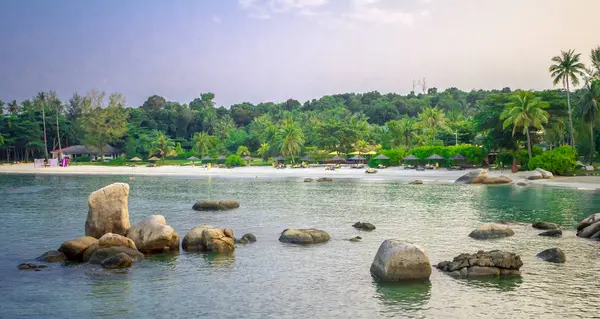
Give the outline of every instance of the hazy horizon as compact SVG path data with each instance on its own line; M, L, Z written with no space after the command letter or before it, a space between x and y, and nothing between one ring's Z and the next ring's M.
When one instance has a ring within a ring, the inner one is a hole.
M247 102L285 101L289 98L304 101L330 94L376 91L406 94L411 91L413 79L427 78L428 86L442 90L452 86L468 92L473 89L553 89L548 70L550 59L562 50L574 49L582 55L582 62L589 63L589 51L600 44L593 31L600 30L600 0L578 0L576 6L566 6L562 0L491 0L487 1L467 0L275 0L179 1L133 0L122 2L115 0L79 2L75 0L51 1L36 0L24 1L9 0L0 4L0 99L5 101L31 99L38 91L56 90L61 99L68 99L75 91L83 95L92 88L125 94L129 106L140 106L149 95L158 94L169 100L187 103L205 92L214 92L218 106Z

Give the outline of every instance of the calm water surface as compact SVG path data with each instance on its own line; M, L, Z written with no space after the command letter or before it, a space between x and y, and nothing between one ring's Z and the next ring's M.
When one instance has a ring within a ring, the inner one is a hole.
M338 181L331 183L305 183L295 180L271 179L225 179L165 177L70 176L0 175L0 318L184 318L213 316L217 318L287 318L298 317L331 318L467 318L540 318L595 317L600 299L599 243L576 238L573 228L579 220L600 210L600 197L594 193L566 189L436 185L410 185L382 182ZM57 249L62 242L84 234L88 193L113 182L127 182L131 185L129 207L132 224L150 214L162 214L182 237L195 226L206 223L232 228L238 237L247 232L257 234L258 243L238 247L233 258L189 253L148 258L123 271L109 271L87 265L67 267L57 265L40 272L20 272L15 265L31 260L47 250ZM368 271L379 244L386 238L397 238L426 246L432 263L450 259L461 253L502 248L520 254L524 262L522 279L457 280L434 270L429 284L393 286L375 284ZM560 223L566 230L562 239L541 237L527 225L513 226L515 237L495 241L475 241L466 236L481 223L500 219L527 223L542 220ZM329 231L333 240L323 245L300 247L277 242L279 232L288 227L315 227ZM241 201L241 208L226 212L195 212L190 207L197 199L232 199ZM567 254L567 264L559 265L538 261L534 254L551 247L560 247ZM371 233L361 233L350 226L358 220L372 222L378 229ZM354 243L343 240L359 235L363 237L363 242Z

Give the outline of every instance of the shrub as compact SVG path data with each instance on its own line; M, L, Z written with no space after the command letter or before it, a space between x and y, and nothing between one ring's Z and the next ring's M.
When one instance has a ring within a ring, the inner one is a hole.
M486 151L484 148L468 144L461 144L463 145L449 146L426 146L418 147L414 148L407 152L407 154L412 154L418 157L423 160L428 157L434 154L439 155L443 157L447 160L451 157L457 154L460 154L466 157L468 162L478 164L482 162L485 156Z
M238 167L243 165L243 161L241 157L237 155L231 155L226 159L225 164L226 166L231 167Z
M91 161L90 157L86 156L80 156L82 157L77 157L72 160L72 162L89 162Z
M111 160L107 163L108 165L117 166L121 166L126 164L127 163L127 159L124 157L118 157L116 158Z
M576 166L576 152L568 146L562 146L555 149L543 153L534 157L529 161L528 166L530 170L537 168L541 168L559 175L568 175L572 174Z

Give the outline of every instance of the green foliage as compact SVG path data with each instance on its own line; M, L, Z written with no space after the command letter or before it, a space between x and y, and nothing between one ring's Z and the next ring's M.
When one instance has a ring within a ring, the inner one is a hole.
M368 165L372 167L377 167L379 164L395 166L398 166L403 158L406 156L406 149L402 148L397 148L399 149L382 150L377 154L372 156L369 161ZM381 154L382 154L390 158L389 160L379 160L373 158Z
M86 156L79 156L81 157L77 157L72 160L72 162L82 163L84 162L88 163L86 162L91 162L91 161L90 157Z
M128 163L128 160L124 157L118 157L109 161L107 164L111 166L122 166Z
M460 154L466 157L469 163L478 164L482 163L486 153L485 149L482 147L466 144L463 145L451 146L423 146L411 149L407 154L412 154L421 159L421 161L425 161L425 157L426 158L434 154L439 155L443 157L448 161L451 157L457 154Z
M225 165L228 167L238 167L243 165L243 161L241 157L237 155L232 155L228 156L225 162Z
M567 146L562 146L549 151L545 152L532 158L528 164L529 169L532 170L538 167L559 175L568 175L572 174L576 166L576 152L571 148Z
M240 145L236 151L236 155L237 155L241 157L249 156L251 155L249 149L248 151L248 147L243 145Z

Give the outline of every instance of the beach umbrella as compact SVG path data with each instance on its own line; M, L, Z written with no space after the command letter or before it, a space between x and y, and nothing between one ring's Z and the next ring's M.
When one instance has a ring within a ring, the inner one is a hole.
M404 161L410 161L419 160L419 158L411 154L403 158Z
M331 158L331 161L337 162L338 163L344 160L340 157L338 156L334 156L336 157Z
M361 162L365 160L365 158L359 155L357 155L351 158L350 159L350 160L358 162Z
M190 157L186 159L192 161L199 160L197 157L193 156Z
M155 156L152 157L147 160L150 161L158 161L161 159Z
M282 162L286 160L286 159L285 157L280 155L280 156L275 157L274 159L279 162Z
M304 156L306 157L303 157L298 160L303 161L309 162L314 160L310 157L308 156Z
M460 154L456 154L450 158L453 160L466 160L466 157Z
M213 158L207 155L207 156L202 157L202 159L200 160L205 161L209 161L213 160Z
M441 156L436 154L433 154L425 159L430 160L443 160L445 159Z
M141 161L143 160L138 157L134 157L129 160L135 162Z
M250 156L246 156L242 158L247 161L251 161L255 159L254 158Z
M226 157L222 155L220 156L215 160L220 161L226 161Z
M383 154L381 154L375 157L374 158L374 159L381 160L389 160L389 157L388 157Z

